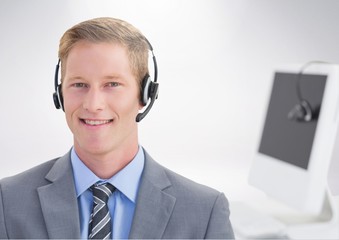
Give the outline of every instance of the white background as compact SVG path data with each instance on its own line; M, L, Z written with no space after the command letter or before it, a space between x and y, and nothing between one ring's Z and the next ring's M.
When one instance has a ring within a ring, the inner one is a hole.
M319 0L165 0L57 0L0 0L0 109L1 113L0 136L0 178L15 174L45 161L65 154L72 145L72 136L66 124L63 112L54 108L52 99L55 66L57 62L58 42L63 32L78 22L95 17L110 16L124 19L139 28L152 43L158 62L159 71L160 95L151 112L140 124L140 142L156 160L167 167L196 181L223 191L231 201L242 200L249 201L264 194L247 184L247 176L258 142L275 67L288 64L302 64L311 60L320 60L339 63L339 1Z

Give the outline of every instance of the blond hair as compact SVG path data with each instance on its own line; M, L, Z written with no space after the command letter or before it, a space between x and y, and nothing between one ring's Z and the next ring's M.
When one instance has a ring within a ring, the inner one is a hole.
M141 81L148 72L148 52L150 48L146 39L142 33L135 27L125 21L118 19L106 17L102 18L97 18L85 21L78 24L67 30L61 38L59 46L59 58L61 61L61 82L65 73L65 64L70 51L78 41L85 40L95 43L105 42L118 44L126 48L131 68L133 74L139 82L141 86Z

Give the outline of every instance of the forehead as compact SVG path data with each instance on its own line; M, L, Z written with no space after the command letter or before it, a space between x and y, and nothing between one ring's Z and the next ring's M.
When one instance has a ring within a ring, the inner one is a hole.
M127 51L125 47L119 44L103 42L97 43L86 41L79 41L71 49L65 62L66 71L74 69L91 67L100 68L104 68L106 67L114 69L117 68L123 68L125 71L128 70L130 71L130 62L128 56Z
M101 58L108 60L112 57L110 56L128 57L127 50L128 49L121 44L120 44L108 42L92 42L85 40L81 40L74 44L72 48L70 49L66 62L70 59L75 58L85 58L90 61L90 57Z

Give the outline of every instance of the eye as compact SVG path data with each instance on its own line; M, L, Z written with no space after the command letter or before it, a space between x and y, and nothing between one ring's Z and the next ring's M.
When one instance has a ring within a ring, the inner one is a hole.
M108 87L116 87L120 86L120 83L116 82L110 82L105 85Z
M82 88L87 87L87 84L83 83L74 83L73 86L77 88Z

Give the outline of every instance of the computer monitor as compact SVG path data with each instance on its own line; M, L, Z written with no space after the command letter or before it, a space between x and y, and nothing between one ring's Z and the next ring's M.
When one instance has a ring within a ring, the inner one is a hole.
M337 133L339 114L339 77L338 66L334 65L317 63L311 64L300 73L300 67L291 66L281 68L274 73L270 96L257 150L249 174L249 183L275 199L304 213L316 215L321 212L325 198L328 168ZM306 115L310 114L306 108L304 101L310 106L313 115L310 120Z

